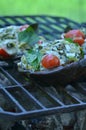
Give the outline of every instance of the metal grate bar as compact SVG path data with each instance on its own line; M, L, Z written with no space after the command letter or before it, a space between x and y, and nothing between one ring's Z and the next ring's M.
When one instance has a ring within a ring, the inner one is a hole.
M37 103L37 106L38 104L41 108L46 109L46 107L41 104L31 93L21 86L20 86L23 91L28 95L31 100Z
M37 103L37 106L38 104L41 108L46 109L46 107L41 104L34 96L23 87L22 86L22 85L15 80L9 73L2 68L1 69L5 74L6 72L6 76L7 74L9 78L10 76L10 80L11 79L24 91L29 97L32 101Z
M4 111L0 106L0 112L3 112Z
M82 104L83 102L76 97L76 96L71 94L71 93L67 91L67 94L79 103Z
M75 83L74 86L76 89L78 91L85 95L86 95L86 82L81 82L83 83Z
M63 17L59 17L47 16L40 16L37 15L33 16L10 16L0 17L0 21L1 20L5 23L1 24L0 25L2 27L15 24L16 25L28 24L37 23L39 24L39 32L41 32L41 34L45 36L46 39L48 39L52 40L58 38L60 38L61 34L65 31L64 30L67 26L68 25L72 27L73 28L79 28L80 26L80 24L78 23ZM52 31L47 30L47 27L52 30ZM44 27L41 27L42 24Z
M26 113L21 113L23 114L20 113L16 114L16 118L19 119L29 119L27 118L31 119L44 116L48 115L46 116L51 115L58 113L66 113L75 111L79 110L77 111L82 110L86 108L86 102L85 104L81 104L73 105L75 104L71 105L68 105L64 107L63 106L59 107L49 108L44 111L42 110L31 111Z
M56 101L59 105L64 106L66 105L63 103L57 98L49 92L40 87L39 88L48 95L55 101Z
M14 99L12 95L4 88L3 89L3 85L2 87L0 83L0 87L3 91L9 98L22 112L26 112L26 110L18 103L19 102L15 100L17 99Z

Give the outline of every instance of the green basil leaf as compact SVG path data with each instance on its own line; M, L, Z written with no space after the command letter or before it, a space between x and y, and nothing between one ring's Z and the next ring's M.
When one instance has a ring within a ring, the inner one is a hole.
M74 43L72 39L73 38L65 38L65 40L71 43Z
M35 51L31 49L25 52L25 56L28 62L32 67L35 71L39 69L40 68L40 64L42 56L42 55L39 51Z
M81 54L81 58L84 58L84 52L82 48L80 47Z
M34 60L31 65L32 65L35 71L39 69L40 67L40 65L38 61L38 58Z
M30 47L31 45L31 47L39 41L39 37L37 32L38 28L38 24L31 24L26 30L19 32L18 37L18 39L20 43L23 42L27 43Z
M29 64L30 63L31 64L37 57L36 52L35 52L31 49L26 51L25 50L24 54Z

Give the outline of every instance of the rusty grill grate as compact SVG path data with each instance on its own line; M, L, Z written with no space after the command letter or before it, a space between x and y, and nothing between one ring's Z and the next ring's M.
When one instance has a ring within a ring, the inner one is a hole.
M45 85L41 86L31 81L24 75L16 71L16 67L15 66L11 64L11 67L7 67L3 64L3 65L1 63L0 72L0 117L3 118L11 120L16 120L23 119L32 118L49 115L54 114L60 112L58 113L72 112L70 111L80 110L86 108L86 90L85 85L86 87L86 81L84 77L83 81L81 78L80 81L80 82L75 83L62 87L64 86L47 86ZM81 25L77 23L68 19L59 17L41 16L7 16L5 17L0 17L0 27L2 27L14 24L16 25L27 24L35 23L35 22L39 23L39 27L40 33L51 39L55 38L59 38L61 33L63 32L67 25L74 27L72 28L77 28ZM51 91L53 87L57 90L58 96L57 96ZM83 96L85 98L83 99L78 96L79 94ZM59 97L61 96L62 98ZM76 96L75 94L76 92Z

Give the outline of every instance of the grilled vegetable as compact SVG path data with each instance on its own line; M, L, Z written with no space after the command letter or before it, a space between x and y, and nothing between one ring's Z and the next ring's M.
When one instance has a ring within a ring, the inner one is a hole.
M57 67L61 65L63 65L76 61L81 60L79 59L83 58L83 53L81 52L83 52L82 48L78 45L74 43L69 43L71 42L64 40L66 39L60 39L62 40L48 41L43 40L42 43L43 44L36 44L30 49L25 51L25 52L21 58L21 60L18 64L18 66L19 68L28 70L33 71L39 71L43 70Z
M0 31L0 58L5 59L6 59L18 54L18 40L17 36L18 38L19 26L6 26L8 27L1 28Z

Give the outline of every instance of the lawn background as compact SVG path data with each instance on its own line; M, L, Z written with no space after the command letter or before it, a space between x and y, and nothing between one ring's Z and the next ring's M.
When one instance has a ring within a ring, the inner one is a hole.
M48 15L57 16L66 17L73 20L77 22L86 22L86 0L0 0L0 16L13 15L11 16L16 15Z

